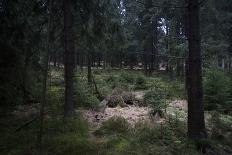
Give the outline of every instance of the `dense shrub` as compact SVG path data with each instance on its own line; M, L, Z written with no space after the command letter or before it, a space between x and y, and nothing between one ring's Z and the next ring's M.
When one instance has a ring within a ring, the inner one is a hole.
M78 107L82 107L94 109L95 108L100 104L100 102L96 96L94 94L89 87L87 82L86 79L83 78L80 80L81 77L79 77L78 79L77 77L77 82L75 84L75 100L77 104Z
M211 138L215 140L218 140L225 145L231 145L232 141L231 137L232 137L231 127L232 121L232 117L227 115L220 114L220 113L216 111L212 111L214 112L211 112L211 117L209 121L209 124L211 128ZM231 138L228 138L229 137Z
M133 84L135 80L135 76L134 78L133 74L126 72L122 72L120 75L120 80L121 82L125 82L128 83Z
M94 154L97 148L96 144L88 139L88 123L83 120L79 118L75 119L67 119L63 120L63 119L52 120L45 122L45 150L46 154L54 154L58 155L69 154L69 155L84 154L88 155L89 154Z
M136 76L135 85L135 89L147 89L148 88L147 84L147 80L145 76L141 74L139 74Z
M79 135L86 136L88 132L88 123L84 120L81 118L76 118L64 119L59 118L55 119L50 119L45 121L45 128L46 134L51 135L70 133L75 133Z
M170 81L168 82L168 86L166 90L167 90L168 94L168 98L172 98L170 99L175 98L182 99L186 98L185 84L182 82L175 80L177 81Z
M47 104L50 111L51 115L61 114L63 111L64 95L63 97L64 92L64 89L62 87L54 86L52 87L48 90L47 97L48 95L47 100Z
M224 72L217 70L207 70L206 69L203 83L204 85L204 97L205 109L208 110L222 110L226 109L231 108L231 104L229 104L231 101L230 94L230 90L231 80L226 76Z
M112 137L108 139L110 140L108 140L102 145L103 147L101 154L107 154L114 155L112 154L121 155L128 154L130 147L130 141L128 141L128 139L121 137L117 136L119 137Z
M95 133L97 135L101 135L118 134L124 134L128 132L129 130L129 124L124 118L118 117L113 117L102 124L104 125L98 129Z
M163 115L163 113L162 108L163 110L166 106L166 93L164 89L159 87L160 88L156 87L158 88L155 87L155 88L147 92L146 93L144 96L144 102L147 104L152 106L153 110L152 109L152 114L154 115L158 114L161 118Z

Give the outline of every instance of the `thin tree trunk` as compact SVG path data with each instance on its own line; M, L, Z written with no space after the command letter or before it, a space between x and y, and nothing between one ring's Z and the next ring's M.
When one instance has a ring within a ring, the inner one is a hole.
M193 139L197 140L198 139L206 138L205 126L204 117L203 96L202 85L202 62L201 53L200 40L199 15L199 7L198 0L188 0L188 23L189 27L188 32L189 47L188 68L188 136Z
M229 60L227 61L229 61L228 68L228 72L231 73L232 69L231 70L232 66L232 56L229 56Z
M151 62L151 66L150 68L151 72L155 70L157 70L157 64L158 66L157 61L156 55L158 54L157 50L158 36L158 28L157 30L158 23L158 19L156 16L152 21L152 47Z
M106 64L107 62L106 58L107 60L107 54L108 53L104 52L104 56L102 57L104 57L103 64L103 69L105 70L106 69L106 65L108 64Z
M74 44L74 38L73 33L74 35L73 26L73 21L72 4L72 0L64 0L64 36L65 56L64 60L65 80L65 94L64 113L64 117L72 117L74 113L74 109L73 92L73 82L75 63L74 65L75 59L74 61L75 57L74 51L75 53Z
M147 59L148 55L147 57L147 51L145 49L143 54L144 58L144 62L143 66L144 64L144 70L146 76L148 73L148 68Z
M88 54L88 75L87 76L88 80L88 84L91 84L92 83L91 78L91 72L92 74L91 67L91 61L92 63L91 58L91 53L89 49Z
M22 88L23 90L22 89L23 93L23 103L26 104L28 103L29 97L28 90L29 76L28 77L29 64L30 58L28 49L24 50L26 51L25 56L24 63L23 78Z
M43 153L42 141L43 137L43 133L44 115L44 109L46 104L47 88L47 81L49 62L50 44L50 38L51 24L52 12L52 8L53 0L50 0L49 5L49 11L48 22L47 39L47 50L45 56L44 63L44 67L43 84L43 89L41 102L40 107L40 125L38 137L38 155L42 155Z
M56 51L54 49L54 61L53 59L54 63L54 67L58 66L57 65L57 60Z

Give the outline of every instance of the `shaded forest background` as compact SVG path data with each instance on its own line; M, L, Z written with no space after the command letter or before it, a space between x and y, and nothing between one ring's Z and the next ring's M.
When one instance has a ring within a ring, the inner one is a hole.
M228 0L205 0L193 2L185 0L131 0L86 0L82 1L66 0L0 0L0 103L1 123L4 127L0 134L8 133L4 139L9 139L9 144L0 143L0 149L6 152L12 147L10 143L27 132L27 137L23 138L22 146L17 145L10 154L25 154L25 150L33 153L45 151L52 154L84 154L95 154L99 152L103 154L110 154L116 150L116 154L151 153L157 151L161 153L166 147L170 148L170 154L178 154L188 143L186 139L187 135L177 140L178 134L188 133L188 137L204 139L193 146L188 146L186 151L194 154L196 150L202 149L199 153L205 153L205 147L217 154L232 153L231 139L232 89L232 2ZM176 119L174 124L164 125L166 135L164 136L161 128L146 128L142 125L136 128L136 132L128 138L123 137L132 131L125 120L118 118L111 120L104 126L96 131L97 135L109 137L106 143L99 140L89 141L88 136L92 128L88 126L86 122L79 118L63 121L63 117L72 117L80 114L77 109L98 109L104 99L111 95L118 89L129 92L145 91L143 103L152 105L152 112L167 118L166 107L163 103L167 100L181 99L189 101L188 117L184 120L190 124L183 124ZM32 121L27 117L17 120L11 114L21 106L36 106ZM213 123L209 125L206 120L206 129L210 129L205 132L205 121L210 113ZM131 151L136 147L134 143L141 143L141 150ZM56 147L62 146L63 142L69 144L56 152ZM172 141L176 141L177 153L171 146ZM15 130L20 130L19 132L7 133L8 129ZM117 135L115 139L110 137L116 133L111 133L114 128ZM49 148L43 148L41 143L48 143ZM157 150L145 148L146 144L152 148L156 145ZM60 144L52 144L57 136ZM26 147L30 140L33 144L30 149ZM97 148L98 143L102 144L103 148ZM25 125L27 129L21 128L21 124ZM209 141L205 139L208 133ZM195 145L201 147L192 149ZM202 115L199 119L196 114ZM206 114L205 119L203 108ZM161 143L163 147L158 147Z

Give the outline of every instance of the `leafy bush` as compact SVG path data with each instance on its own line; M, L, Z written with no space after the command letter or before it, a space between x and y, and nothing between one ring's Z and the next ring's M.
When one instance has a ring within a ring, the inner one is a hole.
M63 134L68 133L75 133L79 135L86 136L88 132L88 123L84 120L80 118L76 118L64 119L57 118L55 119L51 119L46 121L45 124L45 128L46 134L51 135Z
M63 112L63 108L64 96L62 95L64 91L64 89L60 87L56 86L51 87L48 91L48 95L47 100L48 107L51 112L52 115L61 114Z
M146 89L147 88L147 84L146 77L144 75L140 74L138 74L135 81L135 89Z
M118 80L118 77L113 75L108 75L110 76L107 76L105 80L107 81L105 82L114 82Z
M125 154L129 154L127 153L130 148L131 144L130 146L130 141L128 139L121 137L112 137L114 138L109 138L109 139L103 146L103 152L100 153L103 154L118 154L116 155Z
M79 76L79 80L77 77L77 81L75 85L75 101L77 102L77 106L80 107L90 108L93 109L97 107L100 103L100 101L98 99L91 91L86 80L87 79L81 79L81 81Z
M104 125L98 129L95 133L97 135L102 135L119 134L124 134L128 132L129 128L129 124L124 118L118 117L113 117L111 118L102 124Z
M232 141L231 137L232 137L231 127L232 121L232 117L227 115L220 114L220 113L216 111L212 111L214 112L211 112L211 120L210 118L209 123L211 126L211 137L212 139L220 141L221 144L227 145L231 145ZM226 138L229 137L231 138Z
M168 91L168 98L177 98L182 99L186 98L185 84L180 82L181 81L177 81L178 80L174 81L171 81L167 83L169 85L167 89Z
M204 86L204 97L205 109L208 110L222 110L229 107L226 107L231 105L227 103L230 101L229 95L230 97L230 84L231 80L226 76L224 72L217 70L206 70L204 80L203 82Z
M199 154L194 146L187 141L186 140L182 140L181 137L176 135L176 130L173 130L173 127L168 123L161 124L157 124L154 126L138 123L135 127L135 132L134 132L132 137L133 139L132 143L133 149L138 151L139 153L141 150L138 150L138 148L142 148L142 151L144 154L164 154L164 150L166 154L188 154L192 155Z
M68 133L70 134L59 135L55 137L51 138L46 147L48 148L46 150L47 154L65 155L63 154L74 155L82 155L80 154L90 155L94 154L97 150L97 146L96 144L85 137L80 136L74 133Z
M45 123L45 143L46 149L45 147L46 154L55 154L59 155L68 154L72 155L81 154L94 154L97 148L96 144L88 139L88 126L87 122L79 118L75 119L65 119L50 120L46 122Z
M144 97L144 101L146 105L147 104L151 105L153 109L152 111L152 115L156 115L157 114L161 117L163 117L163 113L162 108L163 110L166 106L165 101L166 103L165 98L166 100L166 95L165 91L161 88L154 88L154 89L149 91L145 93Z
M134 78L133 74L126 72L122 72L120 75L120 80L121 82L125 82L128 83L133 84L135 80L135 76Z

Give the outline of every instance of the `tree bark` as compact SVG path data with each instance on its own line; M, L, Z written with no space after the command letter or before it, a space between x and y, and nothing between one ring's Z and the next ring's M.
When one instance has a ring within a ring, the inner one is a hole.
M87 65L88 69L88 73L87 77L88 79L88 83L90 86L92 82L91 77L92 76L91 73L92 75L91 66L91 61L92 63L91 59L92 60L91 56L91 52L89 48L88 53L88 67Z
M73 26L73 21L72 4L72 0L65 0L63 1L64 5L64 50L65 48L64 60L65 80L65 94L64 113L64 117L72 117L74 113L74 109L73 92L73 81L75 64L75 56L74 51L75 53L74 44L74 38L73 33L74 35Z
M202 84L202 64L200 40L199 13L199 7L198 0L188 0L188 35L189 45L188 66L188 134L189 138L191 138L195 140L199 139L206 138L206 135L204 117L203 97Z
M47 78L48 74L49 62L50 49L51 41L50 36L51 26L52 10L53 0L50 0L49 3L49 11L48 22L47 39L47 50L45 54L44 65L43 85L42 95L40 107L40 125L38 137L38 155L42 155L43 154L43 150L42 143L43 135L44 117L44 111L46 103L47 91Z
M152 18L152 48L151 61L151 65L150 69L152 73L155 70L157 70L157 65L158 65L157 61L157 57L156 57L158 53L157 49L158 37L158 28L157 30L158 24L158 19L156 16L153 20Z

